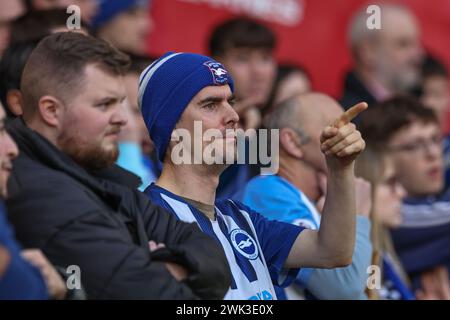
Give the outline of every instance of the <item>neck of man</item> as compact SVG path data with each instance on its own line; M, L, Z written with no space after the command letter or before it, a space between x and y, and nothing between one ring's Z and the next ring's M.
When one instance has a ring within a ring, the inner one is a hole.
M284 157L280 155L280 162L278 174L281 177L287 180L308 197L312 202L316 202L321 196L318 185L317 176L315 169L310 166L303 161L292 157Z
M183 165L185 164L175 165L171 163L164 163L163 170L160 177L156 182L157 185L179 196L209 205L214 205L215 202L216 190L219 183L219 177L224 168L220 169L212 165Z
M38 133L45 138L52 144L59 149L60 149L58 143L58 136L54 128L44 125L42 122L38 121L37 117L33 117L35 118L28 118L30 119L23 118L23 120L28 128Z

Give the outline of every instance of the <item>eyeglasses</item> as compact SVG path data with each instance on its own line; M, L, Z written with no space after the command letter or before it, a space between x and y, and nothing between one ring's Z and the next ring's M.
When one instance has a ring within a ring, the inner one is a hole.
M436 147L440 149L442 148L443 137L440 135L436 135L428 139L418 139L415 141L401 145L388 147L387 150L391 152L420 153L424 154L431 151L430 147Z

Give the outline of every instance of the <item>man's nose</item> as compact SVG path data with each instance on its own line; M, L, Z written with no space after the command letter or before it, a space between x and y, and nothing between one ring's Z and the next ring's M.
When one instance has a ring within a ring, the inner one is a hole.
M127 107L126 102L127 104L126 100L125 102L119 104L111 118L111 122L118 125L123 126L127 124L128 120L128 114L129 114L126 110Z
M7 140L7 152L8 156L12 159L16 158L18 156L19 152L17 145L10 135L8 133L6 138Z
M225 122L227 126L232 126L234 127L239 121L239 116L233 107L227 101L226 113L225 118Z
M424 150L426 155L431 158L436 158L442 155L442 145L439 143L431 142L433 143L427 143L423 145Z

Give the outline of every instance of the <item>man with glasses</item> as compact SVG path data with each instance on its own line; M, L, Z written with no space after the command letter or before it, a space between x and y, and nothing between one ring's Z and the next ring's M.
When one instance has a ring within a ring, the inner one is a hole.
M325 189L327 169L325 158L322 153L320 139L321 129L329 124L343 112L342 107L331 97L318 93L309 93L286 100L276 107L263 124L270 130L279 130L280 141L279 162L279 172L275 175L254 177L247 185L244 194L244 203L259 212L267 218L278 220L316 230L320 227L321 216L315 204L324 195ZM307 268L301 269L297 278L296 284L286 290L288 299L297 299L299 288L306 289L305 296L309 297L311 293L317 299L367 299L364 292L367 278L366 270L371 261L370 224L368 217L371 206L370 199L370 184L361 180L356 180L356 213L357 211L356 244L351 265L344 268L327 269Z
M366 141L370 144L384 149L389 152L393 160L398 180L407 192L407 196L402 206L402 225L393 232L393 237L395 248L406 270L413 280L413 288L420 288L438 299L443 298L450 299L450 289L447 269L450 264L450 191L444 189L442 134L438 119L432 110L424 107L416 100L406 97L395 97L377 105L361 117L360 129Z

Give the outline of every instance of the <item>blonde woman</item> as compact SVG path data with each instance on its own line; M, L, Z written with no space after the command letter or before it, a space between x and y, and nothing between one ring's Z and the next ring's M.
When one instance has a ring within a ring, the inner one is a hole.
M372 263L380 268L382 277L381 287L372 289L367 288L367 294L370 299L403 299L408 300L415 299L414 295L410 288L410 284L406 274L395 252L389 232L388 228L394 228L400 225L401 221L401 214L400 210L405 191L396 179L394 167L389 156L381 151L367 148L361 155L356 164L356 175L361 177L372 183L372 210L370 217L372 224L372 236L373 252Z

